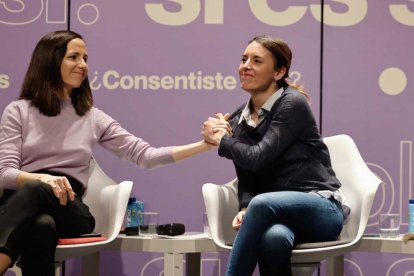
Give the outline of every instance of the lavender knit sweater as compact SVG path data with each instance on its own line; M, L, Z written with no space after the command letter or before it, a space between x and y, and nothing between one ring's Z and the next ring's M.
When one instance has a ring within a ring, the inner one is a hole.
M60 114L54 117L50 117L40 114L37 108L31 106L28 100L18 100L11 103L5 108L0 124L0 195L2 189L16 189L17 176L22 171L30 172L43 169L61 172L75 178L87 186L88 167L92 154L92 148L98 143L124 160L128 160L140 167L153 168L174 162L172 155L172 147L153 148L147 142L133 135L121 127L120 124L102 111L94 107L86 115L81 117L77 115L70 100L64 103Z

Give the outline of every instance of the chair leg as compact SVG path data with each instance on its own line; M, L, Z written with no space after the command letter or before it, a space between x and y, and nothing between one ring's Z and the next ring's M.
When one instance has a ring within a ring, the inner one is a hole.
M315 271L320 267L320 263L307 263L305 264L296 264L292 265L292 275L295 276L312 276Z
M55 262L55 276L61 276L61 272L61 270L63 274L62 275L64 275L64 269L63 262Z

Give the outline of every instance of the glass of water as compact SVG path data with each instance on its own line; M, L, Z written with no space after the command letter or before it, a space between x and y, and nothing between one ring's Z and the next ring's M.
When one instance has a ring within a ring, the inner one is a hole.
M399 236L400 232L400 215L398 214L380 214L379 223L379 229L380 237L383 238L395 238Z
M157 234L157 230L159 218L159 213L155 212L142 212L138 214L139 222L139 235L142 236L152 236Z

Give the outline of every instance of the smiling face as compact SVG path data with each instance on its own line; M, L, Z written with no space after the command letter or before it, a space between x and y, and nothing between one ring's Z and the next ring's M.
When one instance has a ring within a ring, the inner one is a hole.
M68 43L66 53L61 63L61 75L63 83L64 95L69 98L73 89L79 87L85 79L87 75L88 71L87 60L88 58L86 46L83 40L78 38L75 38Z
M242 56L242 60L239 69L239 75L242 89L248 92L253 93L274 92L276 87L275 86L275 79L278 75L278 71L275 68L275 63L272 55L270 51L257 42L253 41L246 48Z

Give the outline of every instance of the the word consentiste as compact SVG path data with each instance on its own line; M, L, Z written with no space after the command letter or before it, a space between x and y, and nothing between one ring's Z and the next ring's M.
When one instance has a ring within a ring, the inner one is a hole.
M9 82L9 76L5 74L1 74L0 72L0 89L4 89L8 88L10 83Z
M167 90L234 90L237 85L237 79L233 76L224 76L219 72L213 75L203 75L202 71L192 72L186 75L174 75L176 76L166 75L162 76L156 75L122 75L118 72L114 70L108 70L102 75L102 79L99 81L98 72L95 72L95 74L91 81L91 85L93 89L98 90L103 86L105 89L112 90L118 89L129 90L156 90L160 89Z

